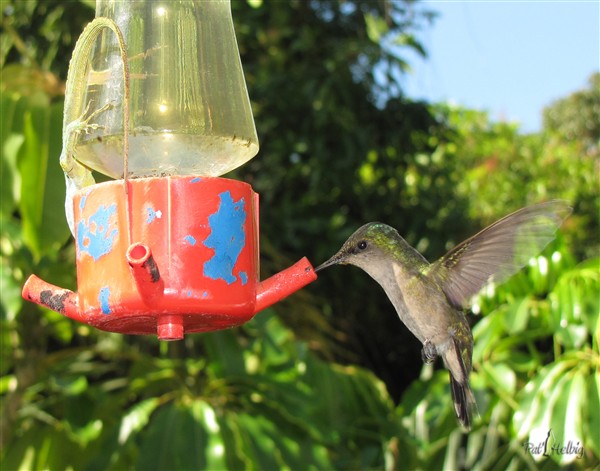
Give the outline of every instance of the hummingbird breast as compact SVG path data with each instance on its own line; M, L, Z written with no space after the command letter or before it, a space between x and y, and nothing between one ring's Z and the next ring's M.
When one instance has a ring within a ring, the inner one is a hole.
M468 325L463 313L453 308L448 302L442 290L424 275L417 271L411 273L404 269L401 264L394 263L392 267L394 276L394 283L389 283L385 290L396 309L401 320L414 335L423 343L427 340L434 344L438 350L438 354L442 354L447 347L457 324Z

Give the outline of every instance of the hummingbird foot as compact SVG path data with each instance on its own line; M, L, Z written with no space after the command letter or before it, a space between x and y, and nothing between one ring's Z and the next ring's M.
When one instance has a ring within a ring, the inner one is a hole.
M431 341L427 339L423 344L423 347L421 351L422 361L428 365L433 363L437 357L437 350L435 346Z

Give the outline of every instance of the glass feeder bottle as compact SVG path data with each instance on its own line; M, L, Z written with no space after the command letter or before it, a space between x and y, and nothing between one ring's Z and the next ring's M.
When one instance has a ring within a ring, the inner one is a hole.
M219 176L236 168L255 156L258 151L258 141L233 26L230 0L189 1L181 0L140 0L136 1L98 0L96 16L114 19L125 39L129 71L130 103L128 178L178 175ZM79 135L74 148L75 158L90 168L114 178L123 178L123 94L124 84L119 49L115 35L108 30L101 34L89 63L85 90L78 102L81 114L93 113L90 131Z

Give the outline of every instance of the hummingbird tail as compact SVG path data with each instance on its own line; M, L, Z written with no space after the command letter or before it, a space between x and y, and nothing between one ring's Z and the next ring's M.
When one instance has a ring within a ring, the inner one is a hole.
M473 394L468 383L468 380L463 383L456 380L450 372L450 382L453 401L457 418L460 423L466 430L470 430L471 426L471 408L475 401Z
M467 368L461 354L461 350L457 340L453 338L451 347L443 355L444 363L450 374L450 381L452 397L454 404L456 415L460 423L465 429L469 430L471 425L471 408L475 403L475 399L469 384L469 375L470 367Z

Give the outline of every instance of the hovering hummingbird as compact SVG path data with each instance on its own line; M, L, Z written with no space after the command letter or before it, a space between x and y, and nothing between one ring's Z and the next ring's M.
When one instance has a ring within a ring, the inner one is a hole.
M449 372L452 396L458 422L467 429L471 428L470 411L475 399L469 385L469 376L472 366L473 337L465 315L469 300L490 281L499 284L522 268L553 239L558 228L572 210L565 201L555 200L521 209L499 220L457 246L434 263L430 263L403 239L394 228L379 222L368 223L353 233L338 252L315 270L318 271L335 264L350 264L362 269L381 285L395 308L401 320L422 344L421 356L423 361L430 364L440 355Z

